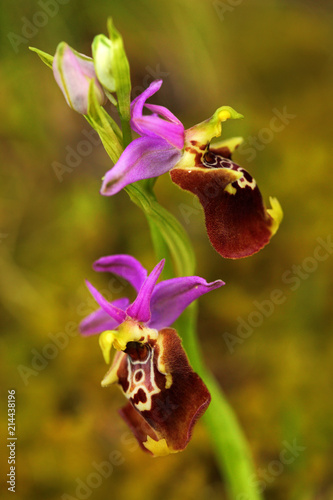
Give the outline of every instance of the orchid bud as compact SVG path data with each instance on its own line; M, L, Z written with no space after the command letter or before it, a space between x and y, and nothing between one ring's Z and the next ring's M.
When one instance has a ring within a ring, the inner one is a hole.
M97 79L92 59L74 50L64 42L58 45L53 62L53 71L56 82L62 91L69 106L73 109L81 114L86 114L88 111L88 103L89 89L92 79L94 82L95 95L99 104L104 104L106 98L103 90Z
M116 81L113 74L114 60L114 48L111 40L104 35L101 34L96 36L93 41L92 46L92 51L95 67L96 74L98 79L101 84L107 91L112 93L116 91Z
M108 21L109 38L102 34L95 37L92 44L92 50L96 73L99 81L103 87L107 96L113 104L118 106L119 113L123 119L130 120L130 97L131 87L129 65L123 44L123 41L121 36L114 26L111 17ZM115 91L117 95L117 101L112 95Z

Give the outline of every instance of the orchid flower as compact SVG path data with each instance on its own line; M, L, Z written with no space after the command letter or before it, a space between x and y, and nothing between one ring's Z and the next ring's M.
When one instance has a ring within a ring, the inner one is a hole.
M258 251L267 244L278 228L282 217L282 210L278 201L274 198L270 198L272 208L266 209L260 192L255 181L249 173L231 160L231 155L241 142L242 138L234 138L211 145L211 139L221 136L221 123L230 118L241 118L241 115L228 106L219 107L212 117L185 131L183 125L167 108L157 105L147 104L146 100L158 91L162 84L162 80L156 80L140 95L131 103L131 128L141 136L136 139L126 148L113 168L106 173L102 184L101 195L114 195L127 185L139 180L156 177L169 171L173 181L183 189L190 191L197 196L204 209L207 232L212 245L223 257L232 258L246 257ZM143 115L143 107L151 111L151 115Z
M105 271L115 274L129 282L137 292L137 297L132 303L126 298L121 298L109 303L88 281L87 286L100 308L82 321L80 327L81 333L86 336L100 333L100 345L106 362L110 363L110 351L113 346L117 350L110 368L102 382L103 387L118 383L124 394L129 400L128 404L120 410L120 414L132 430L142 448L155 456L165 455L183 450L189 442L194 423L204 413L210 402L210 395L202 380L191 368L176 330L170 327L188 305L202 295L223 285L221 280L208 283L198 276L180 277L157 282L164 265L163 259L147 277L147 270L133 257L128 255L115 255L101 258L95 262L93 268L97 271Z

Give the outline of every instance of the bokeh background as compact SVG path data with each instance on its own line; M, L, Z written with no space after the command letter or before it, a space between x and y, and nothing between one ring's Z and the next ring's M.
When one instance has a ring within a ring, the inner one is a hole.
M125 401L117 388L102 389L99 384L106 370L96 338L81 339L76 325L94 306L84 285L84 277L106 290L109 278L93 274L91 263L100 256L121 252L133 254L151 270L154 260L147 224L140 212L122 192L111 199L99 196L100 178L111 165L101 145L81 146L90 128L83 118L67 107L49 69L27 47L31 45L53 54L61 39L88 55L94 34L106 33L106 18L111 15L123 35L131 67L134 97L156 77L162 77L165 83L154 101L170 108L188 127L210 116L220 105L230 105L243 114L245 119L224 124L224 137L244 136L245 145L234 158L254 175L267 202L270 194L278 197L286 213L280 230L265 249L253 257L238 261L223 260L210 246L204 228L203 217L191 195L180 191L165 174L157 183L158 199L178 217L190 234L198 259L198 274L209 280L223 278L228 285L200 300L199 332L206 361L217 377L246 434L266 499L328 500L333 498L332 317L332 124L332 2L322 0L210 1L194 0L138 0L37 2L18 0L1 6L1 56L0 75L1 149L0 292L2 327L0 356L2 444L0 450L3 489L8 466L5 443L7 389L17 390L17 499L34 500L74 498L156 500L225 499L225 490L204 425L199 423L186 452L162 459L153 459L136 449L116 409ZM110 453L115 451L112 475L99 482L93 474L97 464L109 460ZM280 304L272 305L271 293L280 289ZM288 464L282 459L289 447L295 447ZM59 163L68 168L59 178ZM283 121L271 121L279 113L284 115ZM75 150L76 160L67 156Z

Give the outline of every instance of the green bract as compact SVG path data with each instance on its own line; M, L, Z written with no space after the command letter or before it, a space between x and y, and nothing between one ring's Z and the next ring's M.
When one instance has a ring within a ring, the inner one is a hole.
M50 68L52 69L52 66L54 57L50 55L45 52L33 47L29 47L29 51L30 50L36 53L44 63L45 64Z
M112 50L112 59L113 67L112 69L118 101L118 108L122 120L130 121L130 107L131 91L130 70L128 60L124 49L122 37L121 36L114 26L111 18L108 19L108 28ZM102 51L106 49L98 49Z

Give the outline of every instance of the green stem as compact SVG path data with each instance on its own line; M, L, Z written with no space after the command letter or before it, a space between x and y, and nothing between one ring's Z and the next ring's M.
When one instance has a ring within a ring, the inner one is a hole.
M165 263L163 270L163 279L169 279L173 278L173 269L169 249L164 239L161 238L159 228L155 221L151 218L147 218L149 224L152 241L157 261L161 261L164 257Z
M121 124L123 135L123 147L124 149L129 145L132 140L132 132L129 121L122 117L121 118Z
M179 276L192 276L195 268L195 257L193 249L188 236L181 225L176 218L157 202L155 195L152 191L148 192L146 189L146 184L142 181L130 185L125 188L132 201L144 211L149 223L153 222L156 232L153 237L156 248L157 239L159 239L160 245L166 245L172 257L176 272L175 274Z
M182 333L183 344L194 369L204 381L211 394L212 398L210 405L203 418L209 431L220 469L226 481L230 499L238 500L260 500L262 497L256 486L256 475L248 445L234 413L227 401L217 381L204 365L196 332L197 303L194 303L185 311L180 319L182 323L177 325Z

